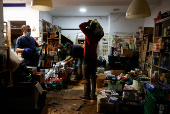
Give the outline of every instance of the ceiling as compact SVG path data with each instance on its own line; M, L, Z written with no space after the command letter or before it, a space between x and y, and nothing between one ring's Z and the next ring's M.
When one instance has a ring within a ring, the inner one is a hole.
M111 13L124 13L126 12L128 7L132 1L133 0L52 0L53 2L54 10L49 12L51 15L56 16L106 16L110 14ZM161 4L161 0L147 0L147 1L149 4L151 9L153 9ZM31 2L31 0L3 0L4 3L22 3ZM85 13L79 12L80 8L86 8L87 11ZM112 10L115 8L119 8L120 10L115 12L115 11Z

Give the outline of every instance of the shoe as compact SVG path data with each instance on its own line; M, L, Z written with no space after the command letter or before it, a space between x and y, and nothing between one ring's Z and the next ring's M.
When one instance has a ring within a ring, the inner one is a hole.
M97 95L93 96L91 96L91 100L97 100Z
M75 80L82 80L82 78L80 77L76 77Z
M79 98L84 99L91 100L90 96L82 96Z

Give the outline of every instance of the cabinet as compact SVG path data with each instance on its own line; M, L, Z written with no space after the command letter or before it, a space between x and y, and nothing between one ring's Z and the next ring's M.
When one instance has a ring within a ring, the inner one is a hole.
M165 33L165 29L169 27L170 27L170 17L157 21L155 21L155 27L153 41L153 48L152 57L153 55L152 64L152 70L151 74L152 73L156 72L158 74L156 75L155 76L155 82L158 82L164 85L165 84L170 84L170 45L169 47L170 43L170 35L166 34Z

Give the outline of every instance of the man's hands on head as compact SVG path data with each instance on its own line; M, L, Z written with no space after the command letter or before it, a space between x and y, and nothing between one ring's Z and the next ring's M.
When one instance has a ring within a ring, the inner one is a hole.
M88 24L89 23L93 20L88 20Z

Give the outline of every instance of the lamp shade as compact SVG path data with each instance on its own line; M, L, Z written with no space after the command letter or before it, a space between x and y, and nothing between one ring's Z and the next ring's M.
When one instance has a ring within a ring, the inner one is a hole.
M49 11L53 10L53 5L51 0L33 0L31 3L31 8L36 10L45 11Z
M126 18L133 19L141 18L145 18L151 16L151 11L149 5L146 0L133 0L128 9L126 13Z

